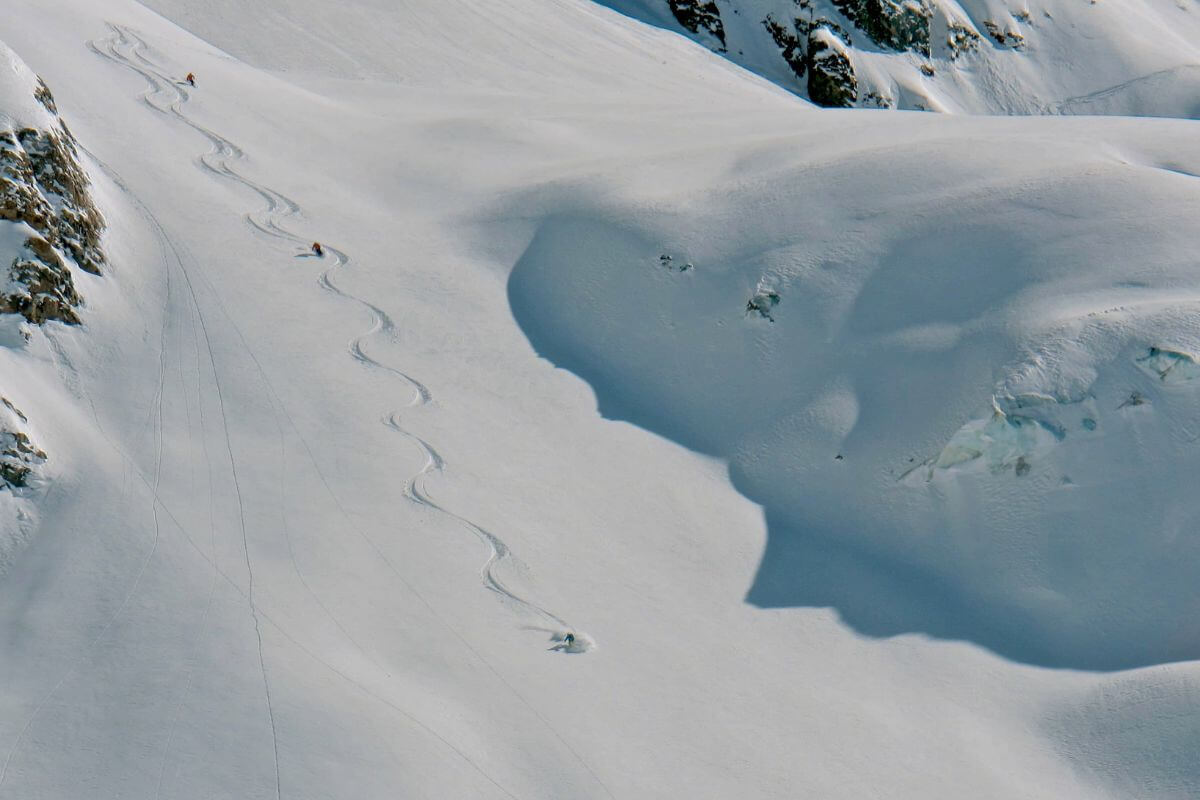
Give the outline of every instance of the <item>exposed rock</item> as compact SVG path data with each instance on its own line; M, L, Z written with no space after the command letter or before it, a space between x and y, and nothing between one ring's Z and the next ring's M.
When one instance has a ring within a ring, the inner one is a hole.
M894 98L890 95L874 91L867 91L861 99L861 105L866 108L891 109L895 108L896 102Z
M1023 49L1025 44L1024 37L1021 33L1013 30L1004 30L995 22L991 20L984 20L983 24L988 33L999 45L1013 48L1018 50Z
M39 77L37 80L37 87L34 94L35 99L39 102L49 111L53 114L57 114L57 109L51 92L43 80Z
M866 33L869 38L879 46L898 51L914 51L926 56L930 56L930 34L932 11L928 5L917 0L904 0L898 3L891 0L832 0L834 4L851 23Z
M3 404L11 413L0 414L0 489L7 488L11 489L26 487L34 470L47 460L47 454L32 443L28 435L18 422L23 423L28 421L25 415L6 398L0 397Z
M776 45L780 50L783 58L798 78L803 78L806 73L808 64L807 31L802 39L798 29L805 23L797 18L792 29L769 15L764 20L764 24Z
M75 140L63 121L56 119L54 125L46 130L32 127L0 129L0 221L19 223L27 228L24 252L17 254L10 264L7 280L0 290L0 313L17 313L36 325L52 319L75 325L80 321L76 309L83 302L75 287L71 265L98 275L106 259L100 244L105 222L89 193L89 180L80 164ZM33 96L48 111L55 113L55 103L46 85L39 79Z
M845 31L833 21L823 18L808 20L796 17L789 27L769 14L764 20L764 24L783 57L798 78L807 78L808 97L816 104L829 107L852 107L858 96L857 81L847 48L849 38ZM875 95L879 102L885 99L880 95ZM877 107L891 107L885 104Z
M981 37L975 30L960 22L951 22L948 26L946 43L952 60L957 58L966 53L978 50Z
M809 35L809 64L808 87L809 97L817 104L828 107L853 107L858 97L858 84L848 51L844 43L827 27L819 27Z
M55 320L70 324L78 324L80 320L75 309L82 301L75 287L68 268L52 249L48 249L50 258L17 258L11 263L9 274L9 285L0 297L0 313L17 313L33 324L41 324L48 320ZM31 243L46 242L38 237L31 237L26 244L32 251Z
M694 34L699 34L703 31L715 37L724 49L726 41L724 28L719 11L714 0L667 0L670 9L678 22L686 29Z
M90 182L79 161L74 139L64 123L60 123L60 131L42 132L26 128L17 135L30 158L37 181L43 192L50 192L52 201L57 200L59 241L56 245L65 248L79 267L94 274L100 274L105 258L100 246L100 239L105 223L89 192Z

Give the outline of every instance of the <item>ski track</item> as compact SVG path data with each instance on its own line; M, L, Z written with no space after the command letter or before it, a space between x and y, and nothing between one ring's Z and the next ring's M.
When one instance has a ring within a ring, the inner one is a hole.
M5 786L12 761L19 752L29 732L43 711L69 679L93 659L95 649L122 616L140 586L149 565L158 551L161 538L161 527L158 514L158 504L152 499L151 508L153 531L151 545L121 603L99 632L90 641L81 654L37 705L19 733L0 768L0 791ZM156 390L145 423L151 430L154 446L154 476L152 496L156 498L161 483L163 450L162 421L162 402L165 380L167 311L170 303L171 285L168 275L160 333L159 366ZM61 345L53 336L47 335L48 344L60 369L74 375L75 370Z
M140 482L163 511L170 522L197 556L212 568L215 581L222 580L252 607L259 617L308 658L365 695L390 708L439 741L449 750L464 760L470 767L507 797L516 800L515 796L495 780L466 753L430 726L406 710L319 656L303 644L253 600L245 587L219 565L216 559L215 542L215 528L210 528L211 553L206 553L174 514L165 501L157 495L150 479L121 447L104 433L105 437L127 466L128 475ZM207 351L211 354L204 317L177 243L171 240L156 216L144 205L112 169L92 153L84 150L106 172L137 207L153 228L161 246L170 250L176 266L183 274L188 286L192 309L194 313L193 325L199 320ZM170 270L171 264L163 250L164 266ZM99 426L99 417L92 403L93 413ZM215 374L216 365L213 361L210 365ZM197 347L197 359L201 348Z
M166 76L143 54L147 43L128 29L111 23L112 38L87 42L93 52L141 75L150 85L138 98L156 112L172 116L203 135L213 148L196 161L201 169L240 184L258 194L267 207L243 215L248 225L259 233L304 247L307 241L279 226L281 218L300 215L300 206L282 194L245 177L231 167L229 162L246 158L243 149L184 115L180 107L188 100L188 92ZM397 412L384 417L383 424L413 442L426 457L426 464L405 484L404 495L412 503L435 511L465 527L491 549L480 572L484 586L510 604L569 630L567 621L515 593L497 574L497 568L503 561L516 562L506 542L475 523L436 503L424 485L426 475L446 469L446 462L428 442L401 426ZM416 717L317 656L262 611L253 600L253 576L247 547L244 551L249 580L246 592L216 564L215 557L208 557L164 504L163 508L195 552L246 599L254 616L275 752L276 798L281 797L277 736L262 648L260 617L314 661L421 727L466 761L472 768L508 797L515 797L454 744ZM372 320L368 330L350 339L347 351L358 362L399 377L413 391L408 408L432 403L432 393L420 380L367 354L363 341L379 333L395 335L396 325L383 309L338 287L332 274L349 263L348 254L334 247L323 246L334 262L318 276L319 286L366 309ZM609 798L614 795L587 762L534 706L477 651L400 573L361 529L358 534L365 538L406 587L472 654L526 706L587 771ZM305 589L353 645L383 674L390 676L348 632L310 588L296 564L289 537L288 544L294 569ZM293 420L288 421L300 438L319 477L344 516L348 517ZM167 240L182 272L202 328L206 325L190 280L174 242ZM126 456L128 463L152 494L156 510L161 503L157 490ZM279 409L281 401L254 354L248 350ZM161 791L174 724L164 751L156 794ZM135 200L163 238L165 230L147 209ZM224 425L229 458L234 465L228 430ZM151 99L162 94L170 98L164 106ZM118 186L132 197L124 183L117 179ZM205 330L210 360L214 356ZM246 535L243 515L241 534ZM216 381L215 359L211 364ZM176 713L184 704L181 696ZM219 400L224 418L224 402Z
M305 246L308 241L280 227L282 218L300 215L299 205L281 193L247 178L232 168L229 161L245 159L245 152L240 147L182 113L182 106L189 98L188 91L160 72L158 67L145 55L146 42L126 28L109 24L115 38L103 43L91 42L93 50L141 74L152 86L140 99L154 110L174 117L203 135L213 149L199 158L199 165L206 171L241 184L258 195L266 204L266 208L244 215L250 226L261 233L296 245ZM436 511L464 526L489 548L490 554L481 569L481 579L486 587L517 607L565 628L570 627L562 618L526 599L508 587L496 573L503 562L515 562L515 558L506 543L490 531L434 502L423 487L423 478L429 471L424 469L406 484L405 496L416 504ZM381 362L368 354L364 347L365 340L377 334L395 334L396 327L389 315L376 305L340 288L332 276L350 262L349 255L334 246L323 246L334 262L320 274L317 282L323 288L365 309L372 319L368 330L352 338L348 345L350 355L364 365L395 375L408 384L412 392L409 408L432 403L432 393L422 382L398 368ZM432 449L422 439L397 424L398 417L393 413L385 424L408 438L424 451ZM167 97L165 104L153 102L155 96ZM447 464L440 460L436 471L441 472Z

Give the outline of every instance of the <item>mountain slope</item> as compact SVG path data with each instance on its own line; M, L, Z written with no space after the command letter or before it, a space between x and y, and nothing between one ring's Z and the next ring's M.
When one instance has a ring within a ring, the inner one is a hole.
M1200 84L1200 6L1192 0L1144 0L1116 3L1046 0L1035 4L1001 0L793 0L604 0L605 4L640 20L688 35L735 62L822 105L840 107L891 108L979 114L1103 114L1197 118L1200 108L1195 100ZM830 39L842 55L830 56Z
M81 145L106 220L110 272L86 288L86 327L35 328L24 349L0 348L0 378L20 375L36 403L19 402L56 468L0 587L0 798L150 797L1101 798L1189 796L1200 786L1192 751L1198 696L1191 607L1195 504L1187 490L1195 409L1193 231L1199 158L1190 121L997 119L821 110L675 35L579 0L462 0L450 3L182 0L55 0L0 19L0 36L46 79Z

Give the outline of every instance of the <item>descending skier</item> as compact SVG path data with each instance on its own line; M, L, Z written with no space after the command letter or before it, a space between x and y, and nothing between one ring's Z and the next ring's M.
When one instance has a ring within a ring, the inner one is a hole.
M185 79L187 83L191 86L195 87L195 77L193 73L189 72Z
M577 644L577 638L575 634L571 632L567 632L560 636L554 635L551 640L554 644L548 649L553 652L565 653L571 653L582 652L587 649L582 643Z
M318 257L323 257L323 248L319 242L314 242L311 248L313 253Z

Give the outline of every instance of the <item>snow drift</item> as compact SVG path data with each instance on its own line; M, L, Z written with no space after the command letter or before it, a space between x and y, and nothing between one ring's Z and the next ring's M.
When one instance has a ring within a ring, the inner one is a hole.
M557 186L554 204L514 269L508 290L515 315L539 352L592 383L604 416L626 420L728 461L735 486L766 509L771 536L747 600L761 606L833 605L852 626L873 636L913 632L976 641L1006 656L1049 666L1110 670L1200 657L1200 588L1190 576L1200 552L1200 501L1188 487L1200 464L1195 444L1200 395L1194 356L1200 350L1200 286L1192 256L1200 242L1193 220L1200 208L1200 162L1175 162L1191 127L1168 123L1135 131L1129 123L1061 122L1032 134L1012 124L984 150L955 144L998 132L996 122L937 122L938 143L930 144L933 123L911 118L893 121L884 145L864 119L838 119L838 143L811 157L824 128L754 149L701 185L670 195L665 176L652 194L602 190L593 184ZM648 163L633 167L664 174L687 163L685 154L669 166ZM773 295L769 317L754 299Z

